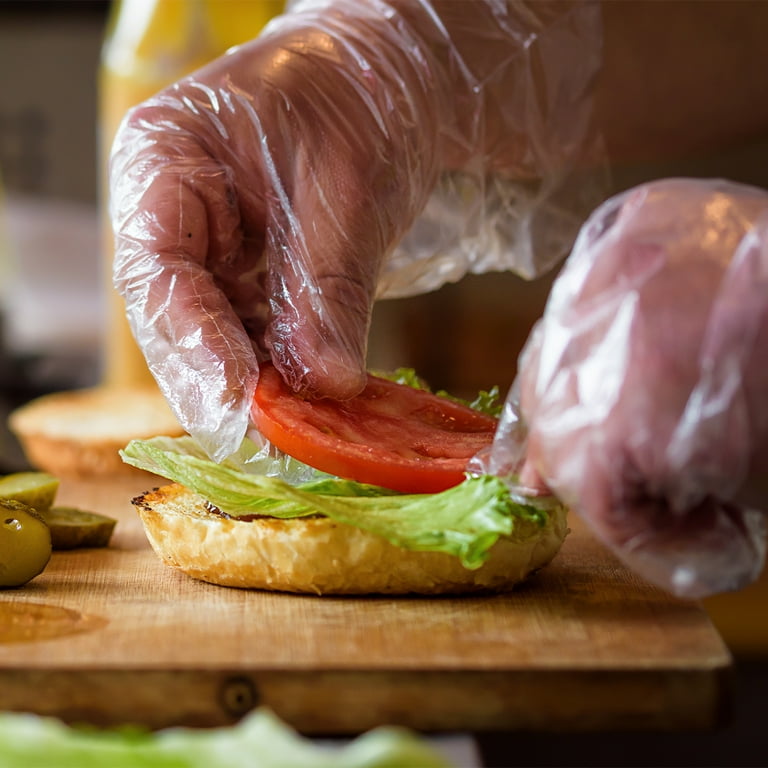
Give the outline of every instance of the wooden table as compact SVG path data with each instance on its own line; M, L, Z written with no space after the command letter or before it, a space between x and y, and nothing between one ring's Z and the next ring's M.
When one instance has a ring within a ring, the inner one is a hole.
M730 654L699 605L674 599L632 576L574 520L573 531L554 563L512 594L455 599L310 597L228 589L197 582L164 566L149 548L129 500L157 482L152 477L86 483L63 482L57 501L111 514L120 519L109 549L55 553L45 572L22 589L0 591L0 710L24 710L98 724L137 722L151 726L228 724L259 703L268 706L287 722L307 734L352 734L387 722L427 731L650 729L704 728L715 724L727 685Z

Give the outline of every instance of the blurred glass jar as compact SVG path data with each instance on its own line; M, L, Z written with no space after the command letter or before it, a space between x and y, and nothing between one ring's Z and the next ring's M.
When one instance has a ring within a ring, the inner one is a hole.
M111 286L111 267L113 252L113 237L107 209L107 171L110 148L116 131L127 110L236 45L255 37L272 17L282 12L285 0L115 0L112 6L103 48L100 77L99 150L105 290L105 348L103 352L103 384L118 386L152 386L153 380L129 329L122 300Z

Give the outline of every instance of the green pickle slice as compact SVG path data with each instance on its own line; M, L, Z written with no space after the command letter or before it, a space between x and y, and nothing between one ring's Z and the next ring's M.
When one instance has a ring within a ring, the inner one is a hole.
M79 548L89 548L104 547L108 545L117 521L107 516L73 507L55 506L39 514L50 528L53 550L65 550Z
M13 499L0 498L0 587L18 587L25 584L43 571L50 559L52 551L51 533L47 525L34 509L20 501Z
M49 509L52 505L59 487L59 480L54 476L44 472L30 471L24 471L9 474L0 477L0 499L13 499L25 504L39 512Z

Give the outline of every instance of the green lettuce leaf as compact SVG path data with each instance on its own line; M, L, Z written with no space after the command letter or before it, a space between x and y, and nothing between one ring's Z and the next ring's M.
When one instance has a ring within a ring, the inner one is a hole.
M210 729L173 728L153 733L137 729L103 730L70 727L55 719L26 714L0 713L0 764L5 768L175 768L285 768L296 766L304 768L448 768L449 763L437 750L409 730L390 727L374 729L344 745L315 743L301 737L268 710L262 709L254 712L233 727Z
M498 386L494 386L489 391L481 390L474 399L468 400L457 397L444 390L435 391L434 394L461 404L498 419L503 409L503 403ZM427 391L433 391L423 378L419 376L414 369L402 367L390 372L376 371L376 375L407 386Z
M539 534L542 526L550 524L546 501L527 504L515 503L503 481L490 475L469 477L461 484L438 494L402 494L317 473L314 479L294 486L282 479L274 465L275 457L267 455L249 462L245 457L257 447L246 445L236 457L221 464L210 461L192 438L159 437L144 441L134 440L121 452L122 459L132 465L177 482L200 495L225 513L234 517L257 513L282 518L321 514L337 521L369 531L402 548L445 552L458 557L464 566L471 569L480 567L488 558L490 549L501 535L522 541Z

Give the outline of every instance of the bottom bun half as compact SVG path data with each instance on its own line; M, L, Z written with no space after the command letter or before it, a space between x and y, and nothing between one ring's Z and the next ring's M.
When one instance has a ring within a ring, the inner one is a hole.
M566 510L560 507L552 511L550 523L522 541L503 537L492 547L490 558L478 570L465 569L457 558L443 553L402 549L373 534L320 516L285 520L262 516L248 521L225 517L210 510L203 498L176 483L147 492L133 500L152 548L165 563L196 579L222 586L317 594L451 594L508 590L553 560L568 532Z

